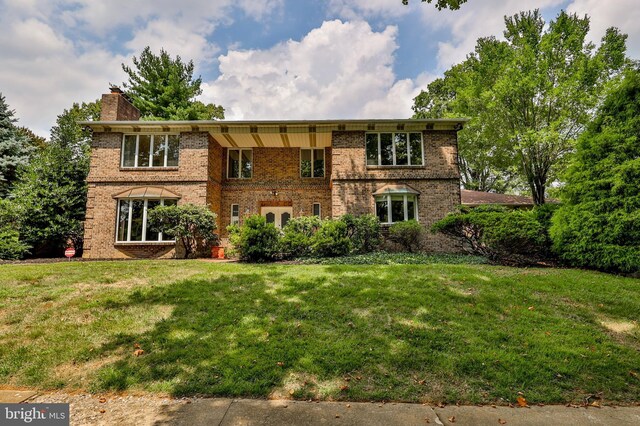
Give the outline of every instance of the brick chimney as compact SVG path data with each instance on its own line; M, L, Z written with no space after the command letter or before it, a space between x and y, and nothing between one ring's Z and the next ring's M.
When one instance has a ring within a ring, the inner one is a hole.
M129 100L121 89L116 86L110 86L110 93L102 95L101 106L101 112L100 121L136 121L140 119L140 112Z

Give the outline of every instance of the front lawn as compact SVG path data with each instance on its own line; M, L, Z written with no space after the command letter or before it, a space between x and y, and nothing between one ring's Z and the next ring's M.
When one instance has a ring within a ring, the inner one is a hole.
M521 391L530 403L581 402L586 396L600 393L605 402L627 403L640 401L640 330L636 322L640 315L640 280L570 269L521 269L455 262L413 265L265 265L223 264L199 261L121 261L17 265L0 265L0 385L99 391L142 391L184 395L208 395L442 402L513 402Z

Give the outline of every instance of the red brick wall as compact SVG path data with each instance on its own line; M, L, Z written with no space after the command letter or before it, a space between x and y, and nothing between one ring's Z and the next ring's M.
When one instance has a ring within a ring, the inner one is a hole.
M123 96L117 93L112 93L108 94L103 94L101 101L101 114L100 121L138 121L140 117L140 111L135 107Z

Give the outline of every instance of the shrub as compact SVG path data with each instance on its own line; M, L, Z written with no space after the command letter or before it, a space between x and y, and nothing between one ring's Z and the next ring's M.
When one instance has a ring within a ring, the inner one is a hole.
M28 253L29 246L19 240L19 233L15 230L7 228L0 228L0 259L9 260L13 260L22 258L24 254Z
M255 262L274 260L279 256L279 247L280 231L271 223L267 223L266 218L260 215L253 215L244 219L243 226L232 226L227 228L230 233L230 240L241 259L246 261Z
M217 229L216 222L216 214L211 211L205 206L197 206L190 204L183 204L185 205L159 206L148 211L148 223L152 230L173 236L182 243L185 258L193 257L199 254L207 253L211 245L216 243L218 236L213 232Z
M416 220L413 219L408 221L398 222L392 225L389 229L389 240L390 240L400 245L406 251L412 253L420 248L421 240L424 230L423 226Z
M349 214L342 216L340 220L346 224L348 236L351 239L354 253L360 253L360 254L372 252L378 248L381 242L380 227L379 219L375 215L367 214L358 217Z
M338 220L332 220L328 219L323 221L321 226L311 238L311 249L314 256L321 257L330 257L343 256L349 253L352 247L352 243L348 235L347 226L345 222Z
M633 273L640 272L640 127L640 69L634 68L626 71L623 80L605 99L595 118L578 140L575 156L566 176L566 184L561 193L563 204L553 218L550 231L554 250L563 260L573 266L588 267L614 272Z
M283 230L283 235L280 241L280 248L282 256L286 258L293 257L304 257L311 254L311 240L316 231L320 228L323 222L318 216L302 216L290 219Z
M452 214L433 224L432 231L443 233L461 241L465 249L471 253L487 257L492 261L506 264L523 265L534 264L546 257L549 251L547 234L543 226L536 218L536 213L531 210L509 210L499 207L484 207Z

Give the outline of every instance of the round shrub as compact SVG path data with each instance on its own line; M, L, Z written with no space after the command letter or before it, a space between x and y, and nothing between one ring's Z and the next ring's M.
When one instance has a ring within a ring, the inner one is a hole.
M413 219L408 221L398 222L390 226L388 239L398 244L406 251L410 253L419 250L424 230L423 226L416 220Z
M271 223L267 223L266 218L260 215L253 215L244 219L243 225L239 227L229 227L230 235L230 239L241 260L256 262L275 260L279 254L279 245L280 231Z
M380 246L381 241L380 222L377 216L370 214L361 215L356 217L350 214L341 216L340 220L346 224L348 235L352 242L353 247L352 252L361 254L373 252Z
M281 253L284 258L297 257L305 257L311 255L311 240L316 231L321 227L323 221L317 216L303 216L290 219L283 229L283 234L280 243L280 249Z
M351 241L348 236L347 227L345 222L338 220L332 220L328 219L323 221L321 226L315 233L311 239L311 251L314 256L319 257L330 257L343 256L347 254L351 251L352 245Z

